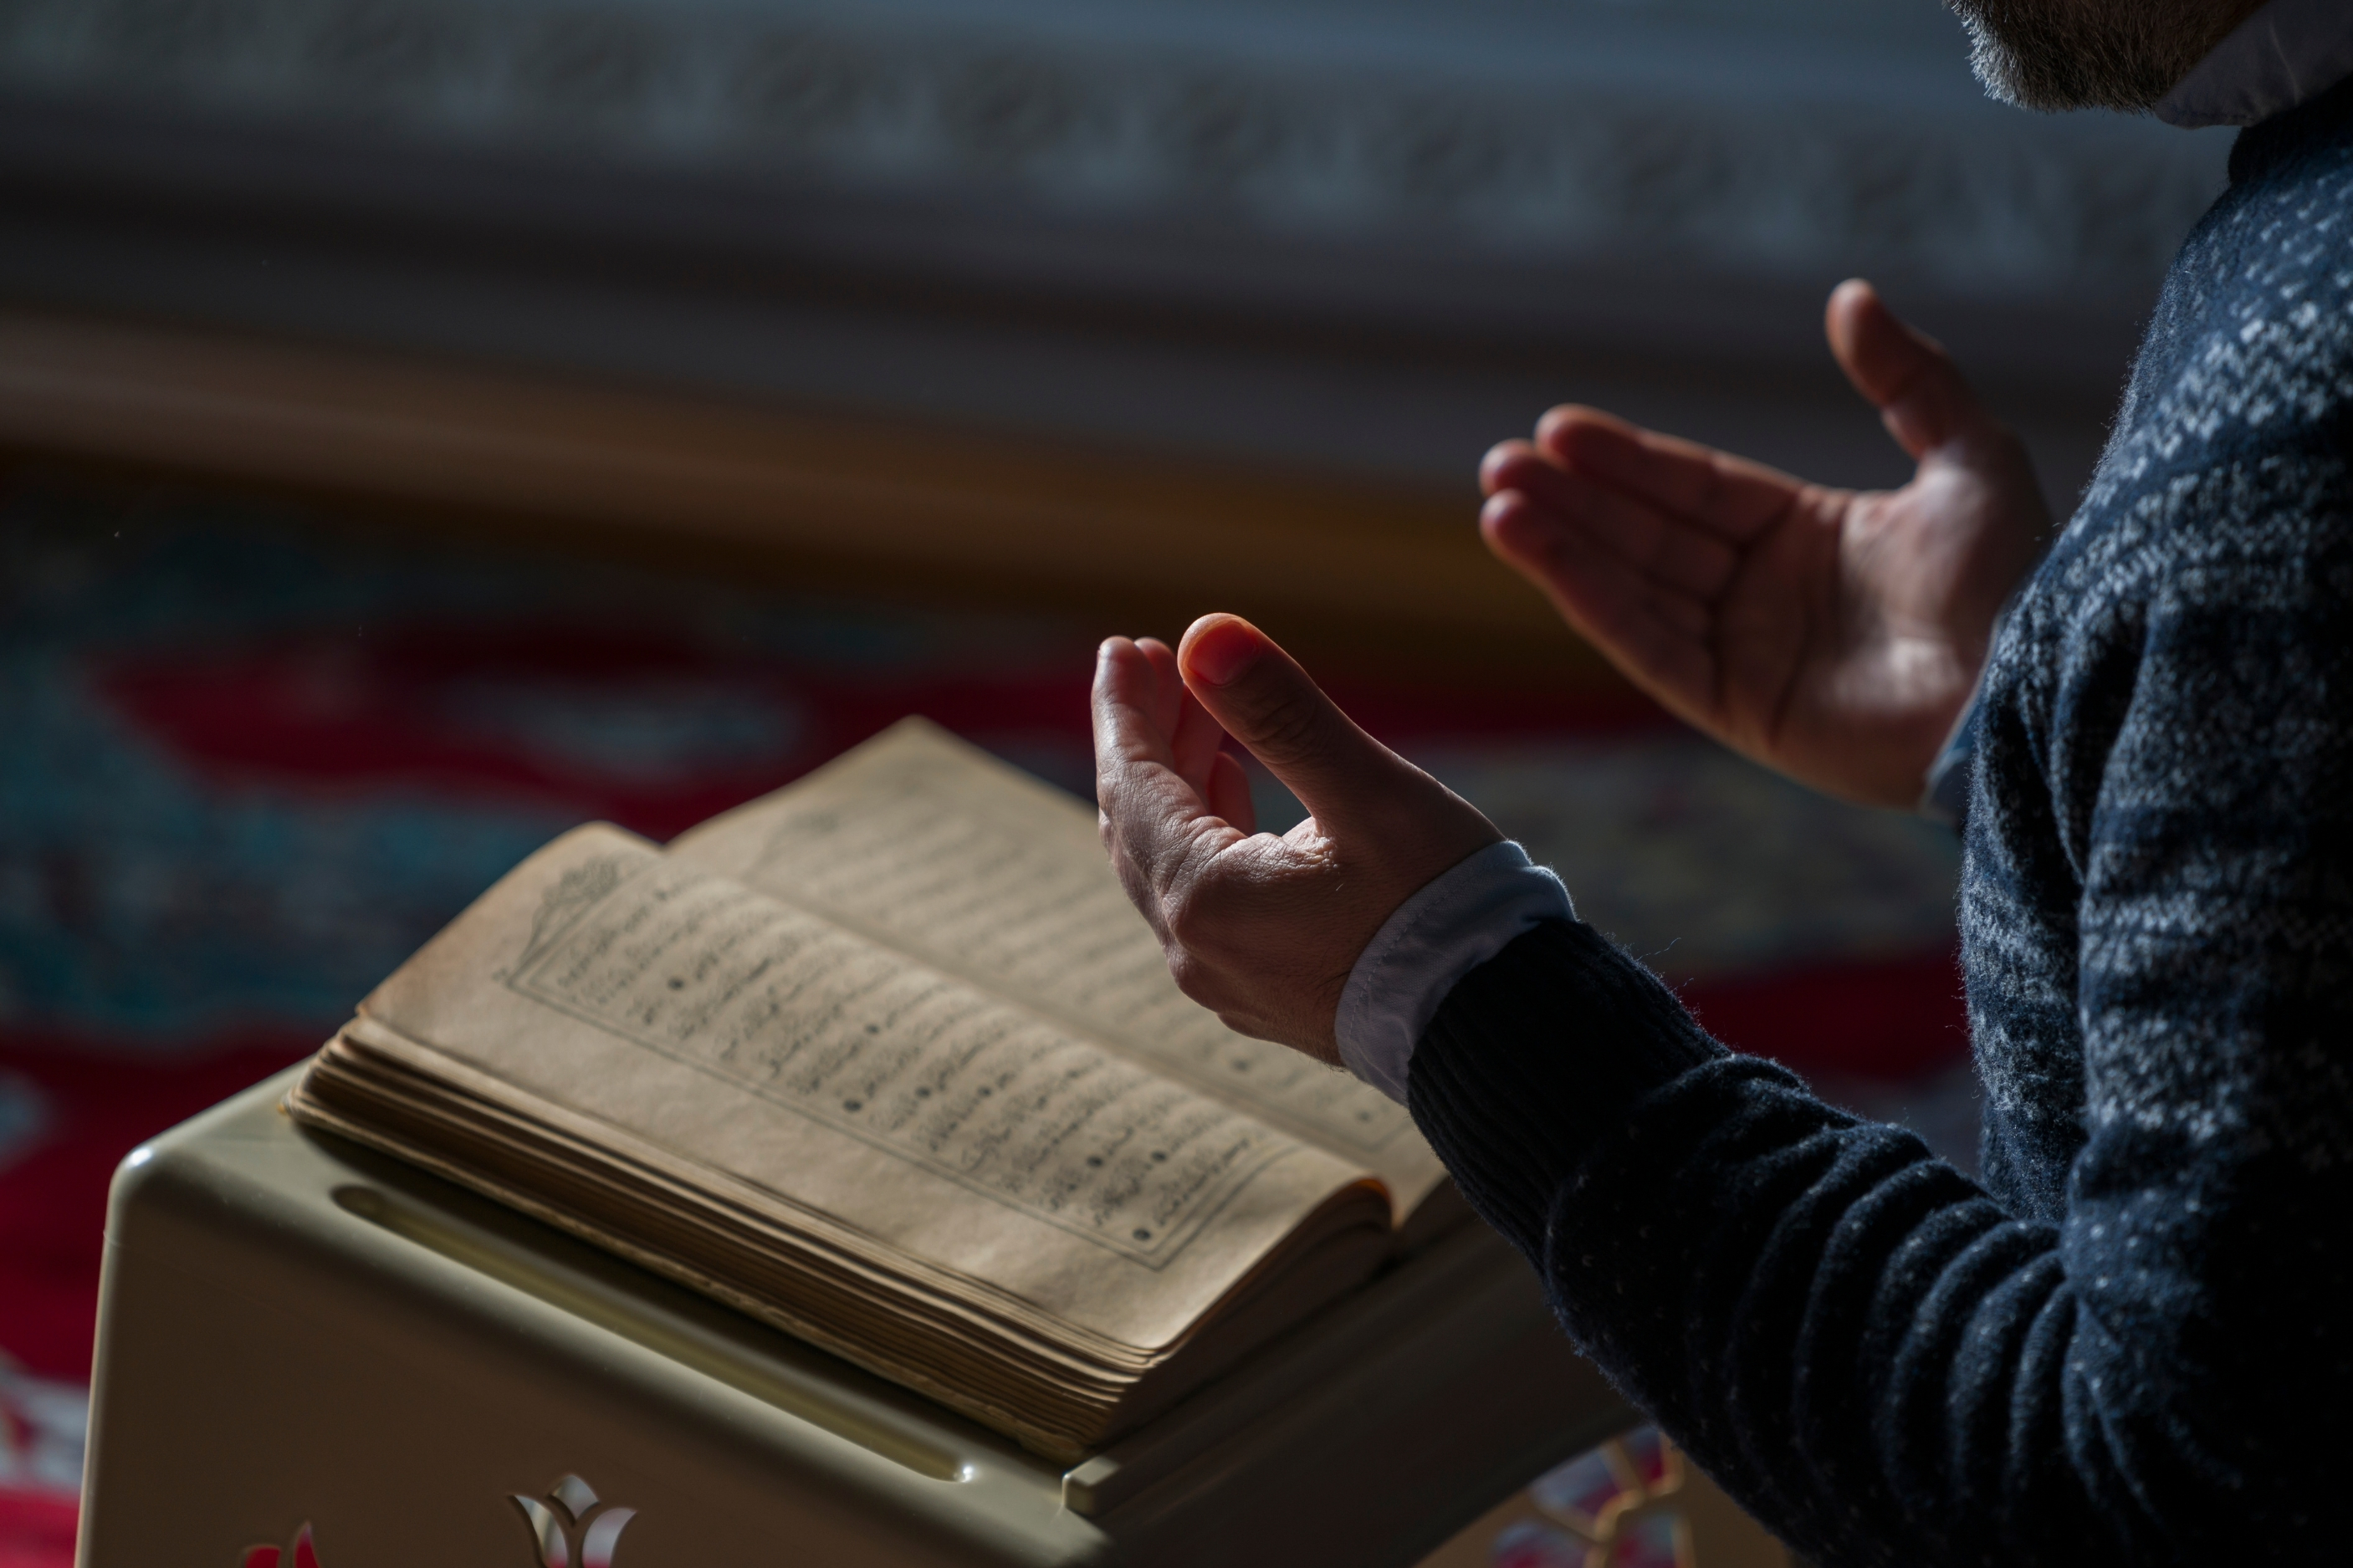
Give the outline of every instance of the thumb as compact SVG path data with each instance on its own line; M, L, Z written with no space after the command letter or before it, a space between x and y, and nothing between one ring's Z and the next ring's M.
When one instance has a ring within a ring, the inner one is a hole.
M1194 622L1178 650L1178 665L1188 689L1226 731L1252 752L1327 826L1350 815L1349 807L1373 784L1409 765L1363 731L1338 708L1289 655L1251 624L1233 615L1213 614Z
M1834 289L1826 307L1825 330L1832 353L1850 380L1880 411L1890 435L1915 458L1955 441L1974 439L1992 429L1990 419L1941 344L1899 320L1867 281L1851 279Z

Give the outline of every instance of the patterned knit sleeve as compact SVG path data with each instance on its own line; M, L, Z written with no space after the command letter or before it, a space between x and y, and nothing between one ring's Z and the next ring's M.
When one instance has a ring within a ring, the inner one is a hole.
M1900 1131L1841 1115L1778 1068L1715 1047L1654 978L1588 928L1556 921L1525 934L1450 994L1413 1058L1413 1112L1473 1204L1535 1265L1572 1338L1732 1492L1796 1548L1827 1565L2339 1561L2353 1532L2343 1416L2353 1385L2353 528L2330 510L2348 476L2274 453L2158 486L2166 498L2046 570L2053 675L1989 707L1965 899L1973 1019L1997 1121L2016 1131L1999 1201Z

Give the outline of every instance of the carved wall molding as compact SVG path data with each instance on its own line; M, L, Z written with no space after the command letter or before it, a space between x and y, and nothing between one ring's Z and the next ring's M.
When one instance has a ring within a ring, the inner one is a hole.
M2216 143L2113 121L2051 122L1830 84L1735 100L1692 88L1666 94L1567 59L1556 71L1484 71L1475 64L1326 66L1219 37L1206 22L1198 42L1087 39L1041 26L916 26L855 8L766 12L573 0L0 0L0 92L236 116L468 153L486 151L653 175L715 176L779 195L818 189L915 202L951 199L1084 223L1214 223L1250 236L1526 265L1660 258L1708 270L1772 279L1869 267L1963 296L2026 300L2143 291L2219 184Z

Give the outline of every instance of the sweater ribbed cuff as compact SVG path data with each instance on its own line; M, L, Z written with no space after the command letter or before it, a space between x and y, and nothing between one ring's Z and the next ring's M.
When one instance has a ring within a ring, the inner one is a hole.
M1655 975L1590 927L1575 921L1547 921L1526 931L1457 984L1439 1009L1412 1057L1408 1103L1417 1122L1474 1207L1524 1251L1537 1253L1552 1201L1597 1138L1620 1125L1638 1099L1694 1068L1729 1054L1709 1037Z

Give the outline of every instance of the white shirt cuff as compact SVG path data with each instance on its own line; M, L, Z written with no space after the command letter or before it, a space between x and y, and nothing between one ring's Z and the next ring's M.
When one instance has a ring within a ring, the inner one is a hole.
M1423 1031L1455 984L1532 926L1546 919L1575 919L1573 904L1562 881L1548 868L1534 866L1519 844L1504 841L1474 853L1421 889L1395 911L1364 950L1352 970L1339 1005L1335 1027L1341 1060L1355 1076L1404 1104L1411 1056Z

